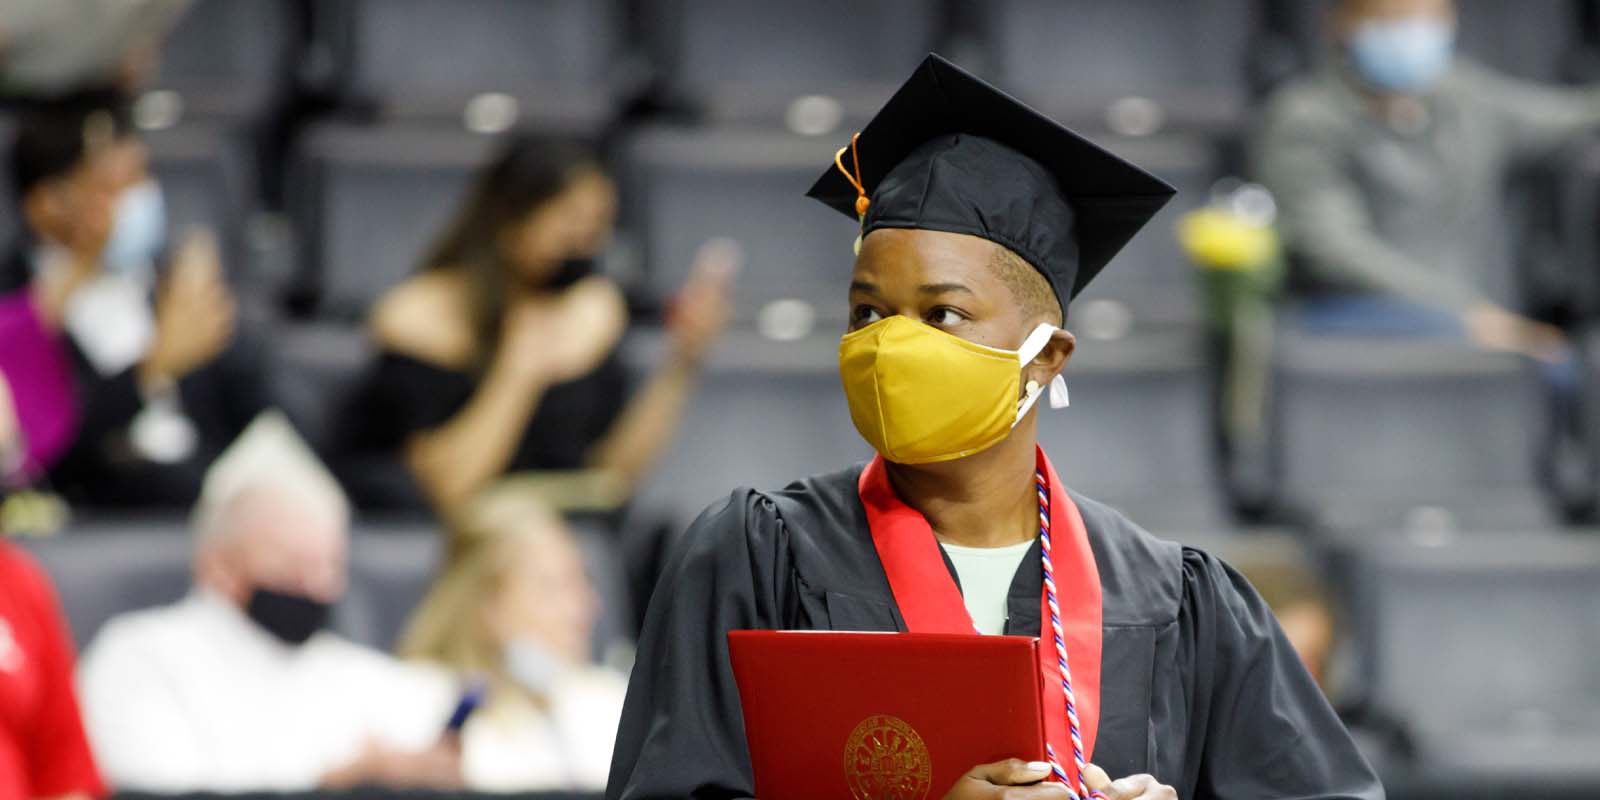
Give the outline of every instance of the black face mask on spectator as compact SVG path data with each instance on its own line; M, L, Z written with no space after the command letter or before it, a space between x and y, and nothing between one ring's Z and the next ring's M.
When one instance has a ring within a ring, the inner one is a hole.
M277 638L290 645L301 645L326 624L331 608L329 604L300 595L281 592L257 587L252 593L246 607L246 613L254 622Z
M556 291L563 290L571 286L580 280L594 274L597 268L595 258L574 257L563 260L558 268L549 278L546 284L546 289Z

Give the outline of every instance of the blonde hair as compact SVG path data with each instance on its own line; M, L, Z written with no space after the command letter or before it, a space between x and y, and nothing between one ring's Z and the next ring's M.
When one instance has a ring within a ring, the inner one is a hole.
M482 676L497 684L514 683L506 673L500 648L488 626L484 610L500 590L513 563L517 546L549 537L569 535L561 519L536 497L514 485L503 483L489 487L463 509L449 524L446 557L441 572L406 626L397 651L403 659L433 662L462 674Z

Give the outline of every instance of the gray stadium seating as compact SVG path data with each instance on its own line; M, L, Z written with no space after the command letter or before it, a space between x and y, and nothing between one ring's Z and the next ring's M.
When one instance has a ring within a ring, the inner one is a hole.
M185 116L241 118L258 119L288 76L292 26L289 16L293 4L252 0L200 0L191 6L164 44L155 88L175 92L180 96Z
M1309 501L1331 525L1455 524L1502 527L1541 526L1550 520L1535 484L1534 457L1541 416L1536 380L1516 358L1483 352L1450 341L1389 339L1378 337L1311 337L1286 333L1277 354L1286 480L1292 495Z
M669 454L650 476L640 493L640 506L667 509L687 519L712 502L724 499L735 487L777 489L798 478L863 462L871 456L871 450L854 432L839 382L837 367L837 329L829 328L799 342L771 342L745 330L736 330L716 347ZM632 371L643 376L654 366L664 344L662 336L640 333L631 338L626 353Z
M1128 310L1136 327L1190 325L1197 322L1201 311L1194 268L1177 243L1176 226L1181 214L1207 204L1212 184L1219 178L1215 147L1204 138L1188 135L1160 135L1144 138L1095 135L1095 141L1174 185L1178 193L1112 261L1081 296L1081 301L1112 300Z
M629 140L621 170L624 210L631 228L643 241L646 288L662 298L676 291L687 275L696 247L709 236L727 236L739 241L745 252L745 266L736 283L735 315L742 321L752 320L766 304L779 299L799 299L811 305L824 326L843 321L847 315L845 286L854 257L851 246L858 229L851 221L803 195L832 159L837 144L832 137L808 137L768 130L723 128L649 127Z
M187 229L198 227L209 229L218 235L230 279L252 281L259 279L244 243L244 219L253 202L253 170L246 142L231 128L213 121L189 120L173 127L143 132L142 136L150 147L152 172L161 183L168 214L170 243L176 246Z
M385 126L372 127L327 123L308 130L295 164L295 212L306 249L306 266L320 287L320 313L343 320L360 319L379 295L417 269L430 243L440 234L460 201L473 170L490 155L494 138L449 128Z
M1095 0L967 0L982 9L989 25L989 48L997 62L996 77L1023 99L1033 101L1050 113L1080 123L1102 122L1111 102L1130 95L1156 101L1169 123L1208 128L1233 124L1244 109L1244 60L1252 20L1250 0L1216 0L1204 3L1106 3Z
M1098 341L1080 336L1077 352L1064 371L1073 404L1066 409L1050 410L1040 403L1039 438L1065 483L1089 496L1117 507L1138 523L1158 532L1210 527L1221 523L1214 501L1205 417L1205 387L1199 359L1199 338L1180 330L1161 333L1136 334L1122 340Z
M104 623L119 613L174 602L188 592L192 541L184 520L176 516L134 519L77 521L60 535L20 542L38 558L54 581L78 649L85 647ZM393 647L411 613L425 593L436 569L440 551L438 529L427 523L374 521L358 524L351 538L348 593L334 611L333 629L353 640L385 651ZM584 526L576 526L596 589L602 599L602 615L596 630L597 654L609 645L631 638L628 597L609 534Z
M1367 646L1361 661L1373 703L1406 719L1418 756L1407 782L1473 788L1479 797L1488 786L1509 794L1545 796L1548 785L1587 784L1587 796L1600 781L1600 664L1592 657L1600 648L1600 538L1533 533L1432 534L1368 531L1338 544L1349 599Z
M266 337L272 344L269 354L269 385L275 401L279 403L302 435L317 448L326 448L336 444L337 427L346 401L363 378L373 356L372 346L363 327L341 323L314 322L300 323L279 322L271 325Z
M654 4L649 32L673 87L706 105L714 118L780 118L790 102L801 95L822 94L839 101L848 115L869 113L882 103L930 50L937 49L938 3L931 0L813 0L803 3L752 3L745 0L666 0Z
M612 0L334 0L319 7L342 30L339 43L347 70L346 91L358 98L376 101L386 116L458 119L470 98L490 91L517 98L524 114L540 119L562 119L589 127L606 116L611 106L611 76L622 54L617 3Z
M856 229L848 219L803 196L817 176L832 163L833 151L846 136L808 137L770 130L727 126L710 129L658 126L639 131L628 143L621 173L625 180L623 200L634 232L643 240L646 285L659 296L671 295L686 276L695 248L709 235L731 236L744 246L748 261L737 285L738 315L747 320L773 299L792 298L811 303L822 321L842 321L847 315L844 290L853 258L850 248ZM1204 202L1215 176L1212 152L1204 142L1193 138L1161 137L1149 139L1110 139L1105 144L1179 186L1179 196L1113 262L1083 297L1113 300L1129 311L1138 326L1193 323L1198 312L1190 266L1177 247L1174 229L1179 214Z
M19 540L37 558L53 580L78 649L85 647L106 620L124 611L174 602L183 596L190 582L189 556L192 543L182 519L126 519L100 524L86 521L73 524L73 532L37 540Z

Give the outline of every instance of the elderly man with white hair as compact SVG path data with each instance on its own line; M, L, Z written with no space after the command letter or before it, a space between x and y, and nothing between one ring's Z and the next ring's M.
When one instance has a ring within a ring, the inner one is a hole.
M445 788L460 784L459 754L442 735L454 696L452 683L439 674L418 670L323 630L331 608L345 592L348 504L341 489L281 415L269 412L256 420L208 471L195 513L194 588L174 605L129 613L108 622L81 660L79 681L90 738L108 780L119 788L160 792L312 789L360 783Z

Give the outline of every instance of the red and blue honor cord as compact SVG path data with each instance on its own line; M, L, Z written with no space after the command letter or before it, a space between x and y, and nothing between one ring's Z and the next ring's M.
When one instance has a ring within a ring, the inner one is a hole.
M1044 587L1062 686L1069 731L1072 744L1076 783L1067 775L1057 758L1052 745L1046 742L1047 753L1054 775L1066 785L1073 800L1095 799L1104 800L1104 794L1098 791L1088 792L1085 777L1086 766L1067 653L1057 597L1051 552L1049 487L1044 472L1040 469L1036 474L1036 485L1039 501L1041 556Z

